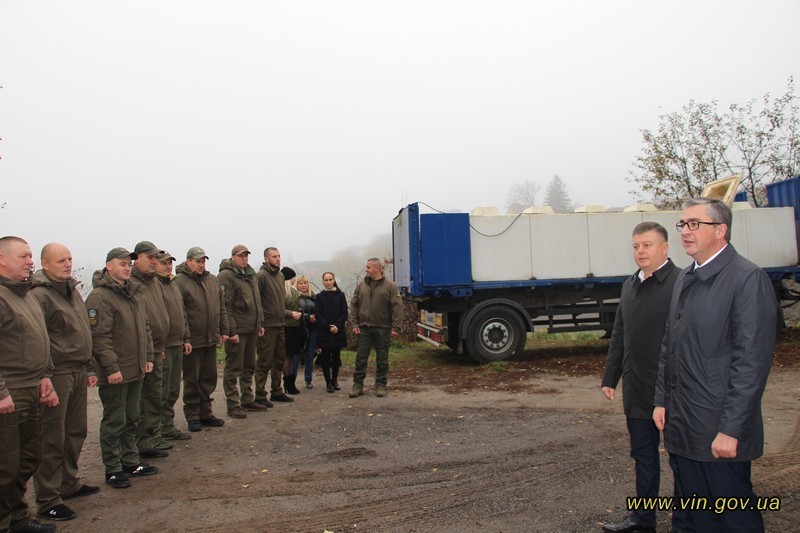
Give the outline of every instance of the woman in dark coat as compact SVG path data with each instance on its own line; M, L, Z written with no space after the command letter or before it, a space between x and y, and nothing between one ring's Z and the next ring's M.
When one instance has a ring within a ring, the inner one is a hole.
M322 277L324 290L317 294L315 300L315 311L317 335L317 347L320 351L317 361L322 368L327 388L327 392L332 393L340 388L337 380L341 361L340 352L347 344L345 325L348 314L348 308L345 294L338 288L333 272L325 272Z

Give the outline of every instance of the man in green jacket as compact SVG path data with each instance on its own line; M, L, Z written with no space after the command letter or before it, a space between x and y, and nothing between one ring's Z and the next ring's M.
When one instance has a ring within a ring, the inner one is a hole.
M212 395L217 385L216 352L216 344L226 342L229 336L228 315L224 301L223 290L216 276L207 271L205 267L208 257L201 247L193 247L188 250L186 260L176 268L177 275L175 281L181 291L191 334L192 352L183 359L184 388L184 412L190 431L196 432L201 430L203 426L222 427L225 421L214 416L212 408Z
M183 358L191 353L192 347L189 339L190 334L181 292L174 281L173 270L173 263L175 259L169 252L163 251L157 257L157 279L162 285L166 309L169 316L169 330L167 334L166 341L162 385L162 405L161 436L169 440L191 440L190 434L182 432L174 426L174 406L179 396L181 383Z
M121 246L108 251L105 269L94 272L93 289L85 302L92 332L93 352L98 380L100 399L104 407L100 428L100 444L105 470L106 483L115 488L126 488L131 485L130 478L156 474L159 469L141 461L136 443L136 434L140 413L142 382L146 373L152 372L153 349L145 305L138 293L142 285L130 284L132 261L137 256Z
M226 360L223 377L223 386L227 404L228 415L235 419L243 419L247 416L244 410L253 411L265 411L266 407L255 402L252 386L256 352L256 340L264 335L263 318L260 293L256 282L254 269L249 265L250 252L244 245L238 244L232 249L231 258L223 260L220 266L218 279L223 287L227 306L232 311L228 318L229 322L230 336L225 344Z
M169 315L166 308L162 285L156 278L157 256L161 251L151 241L140 241L133 250L137 257L134 261L130 283L142 287L137 293L145 305L153 343L153 370L145 375L142 385L140 417L137 429L137 446L141 458L163 458L169 455L166 450L174 447L160 435L162 400L163 362L167 335L170 327Z
M266 407L274 406L267 398L266 386L267 376L271 374L271 400L281 402L293 402L292 398L282 390L282 375L286 354L284 319L286 314L285 303L285 279L281 271L281 253L276 247L269 247L264 250L264 262L256 275L264 316L265 334L258 341L258 355L255 372L255 394L256 402Z
M350 317L356 322L352 332L358 336L356 363L353 379L353 388L349 395L352 399L363 394L363 385L366 374L370 350L374 345L376 353L376 396L381 397L386 396L386 388L389 365L388 357L389 353L390 339L398 337L402 328L403 310L402 297L395 283L385 278L381 261L377 258L371 258L367 260L365 269L366 277L358 286L351 299Z
M40 404L49 407L56 407L59 401L50 378L53 369L47 332L43 314L37 302L30 293L31 283L27 281L33 266L32 252L26 241L18 237L7 236L0 238L0 531L50 532L56 529L54 525L40 523L31 519L25 495L27 482L37 469L40 461Z
M41 269L33 275L31 294L42 308L50 342L50 351L54 366L53 385L60 399L59 405L51 409L41 409L42 445L42 460L33 478L39 516L51 520L67 520L77 517L76 513L63 502L68 499L98 493L99 487L82 483L78 475L78 462L87 433L87 387L94 387L97 383L92 356L92 338L83 298L78 289L78 281L72 277L72 257L68 247L58 243L48 243L41 251Z

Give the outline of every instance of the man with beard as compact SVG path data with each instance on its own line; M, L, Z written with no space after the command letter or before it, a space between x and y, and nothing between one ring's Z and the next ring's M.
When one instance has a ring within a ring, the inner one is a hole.
M266 407L272 407L272 403L267 398L266 387L267 375L271 373L271 400L279 402L293 402L292 398L285 393L282 388L282 375L286 354L284 325L285 309L285 281L284 276L281 272L281 253L276 247L269 247L264 250L264 262L256 275L264 317L265 334L258 340L258 357L255 370L256 402Z

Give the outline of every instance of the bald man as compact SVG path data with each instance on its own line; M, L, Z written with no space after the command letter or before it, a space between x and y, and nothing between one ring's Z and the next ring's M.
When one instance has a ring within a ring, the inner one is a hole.
M52 520L70 520L78 515L65 504L63 500L98 493L99 487L81 483L78 474L78 459L87 434L87 388L97 385L92 356L92 336L83 299L78 289L79 282L72 275L72 255L67 247L58 243L48 243L41 251L41 269L33 275L31 293L42 309L50 341L50 351L54 366L52 383L60 399L59 405L51 409L41 409L42 443L42 456L40 465L34 476L34 486L39 517Z

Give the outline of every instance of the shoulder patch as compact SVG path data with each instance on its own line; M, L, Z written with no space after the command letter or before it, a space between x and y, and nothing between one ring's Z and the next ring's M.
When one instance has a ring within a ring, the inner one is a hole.
M95 309L89 309L88 312L89 322L90 326L95 326L97 325L97 321L98 311Z

